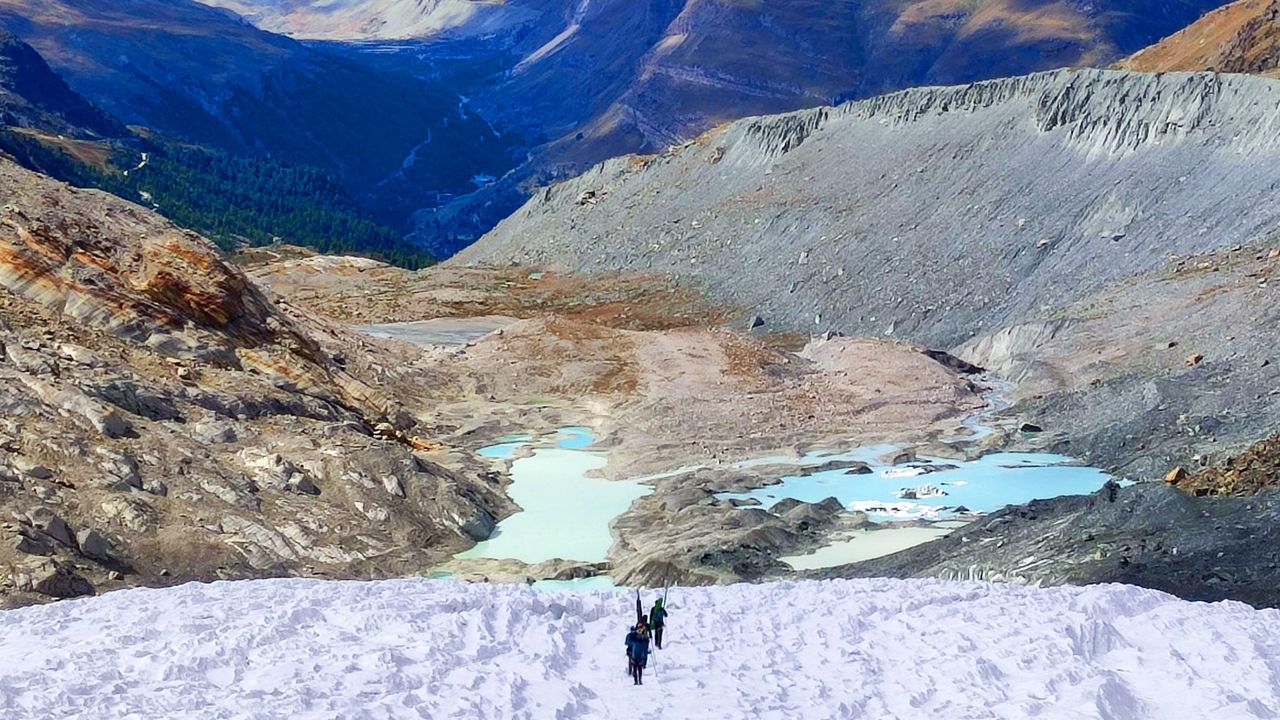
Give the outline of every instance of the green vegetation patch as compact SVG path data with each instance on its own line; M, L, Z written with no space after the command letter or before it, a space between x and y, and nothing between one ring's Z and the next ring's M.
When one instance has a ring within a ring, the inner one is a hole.
M102 147L110 152L111 162L105 169L82 161L55 138L9 128L0 128L0 148L27 167L76 186L97 188L154 209L180 226L195 230L228 249L245 244L257 246L281 242L308 247L327 254L361 254L415 270L435 262L425 250L405 240L399 232L368 217L331 175L315 168L289 165L261 157L237 157L199 147L149 139L133 143L102 143Z

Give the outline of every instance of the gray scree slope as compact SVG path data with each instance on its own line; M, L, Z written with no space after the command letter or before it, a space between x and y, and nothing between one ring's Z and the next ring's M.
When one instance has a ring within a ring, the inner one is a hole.
M755 308L775 327L900 336L940 346L953 346L980 332L1039 315L1123 277L1155 267L1171 253L1187 254L1255 239L1275 227L1280 210L1280 82L1248 76L1180 73L1158 75L1092 70L1065 70L957 87L915 89L836 107L741 120L658 157L611 159L575 179L545 189L457 259L464 263L522 262L559 270L622 270L670 274L700 283L718 298Z

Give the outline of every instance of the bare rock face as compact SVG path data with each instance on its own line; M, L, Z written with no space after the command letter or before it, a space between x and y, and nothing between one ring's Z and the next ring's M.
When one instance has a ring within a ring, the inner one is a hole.
M236 366L236 350L254 348L275 342L295 346L302 358L316 350L291 324L272 311L263 295L237 270L223 262L208 242L189 232L179 230L148 211L124 202L109 202L109 212L99 212L106 200L100 193L75 191L6 163L0 166L0 183L14 192L0 217L0 286L79 323L105 330L176 357L212 360Z
M661 587L670 584L717 584L757 580L786 568L775 558L822 544L834 529L859 527L867 522L864 514L846 512L842 504L833 497L815 504L786 499L769 508L745 507L715 498L711 489L720 480L715 473L693 472L659 481L653 494L639 499L612 524L616 540L610 553L612 577L622 585Z
M19 580L0 588L0 603L11 604L82 595L119 586L275 575L371 577L418 573L463 548L512 508L497 485L467 458L443 448L431 459L408 441L431 408L422 378L373 370L399 364L362 340L308 315L288 316L209 243L123 201L61 185L0 162L0 361L0 509L9 522L0 549L0 570Z
M1062 306L1123 277L1157 268L1171 253L1186 254L1245 242L1280 219L1269 187L1280 180L1280 82L1248 76L1079 70L1051 72L953 87L919 88L842 105L735 122L656 157L615 159L540 192L456 260L469 264L518 262L549 270L658 272L705 288L715 297L753 310L776 326L818 333L832 328L852 335L890 335L946 349L978 333L1038 317L1046 298ZM582 193L592 193L595 203L577 204ZM1250 212L1221 212L1227 206L1249 208Z
M1247 497L1199 497L1161 482L1146 482L1124 487L1111 483L1092 495L1063 497L1004 508L938 540L883 557L834 568L807 571L809 577L923 577L1046 585L1118 582L1157 589L1190 600L1210 602L1229 599L1264 607L1280 607L1280 571L1273 540L1280 525L1280 495L1272 486Z

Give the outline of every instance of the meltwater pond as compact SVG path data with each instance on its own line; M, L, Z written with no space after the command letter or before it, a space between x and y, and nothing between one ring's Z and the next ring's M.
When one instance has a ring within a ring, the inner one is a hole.
M969 462L924 456L913 462L893 466L882 460L902 450L894 445L866 445L844 452L812 452L799 456L759 457L721 467L729 468L794 467L794 474L782 476L776 484L741 493L721 493L721 499L756 500L765 509L786 498L813 503L833 496L849 509L864 511L873 522L913 520L927 521L931 527L898 527L837 537L814 554L780 558L796 569L823 567L877 557L944 535L960 523L956 519L1038 499L1095 492L1110 478L1099 469L1079 465L1066 456L1035 453L995 453ZM478 451L485 458L511 461L509 495L522 509L500 523L491 537L455 557L511 559L530 564L556 559L584 562L605 562L612 540L609 524L637 499L653 491L647 482L693 469L686 468L629 480L612 481L590 476L608 463L604 453L591 449L595 439L589 428L567 427L546 438L514 434ZM602 576L585 580L540 582L546 588L611 587L611 578ZM864 462L871 471L851 474L840 462ZM836 468L814 471L829 462Z
M754 499L766 508L785 498L815 503L833 496L850 509L866 512L872 521L917 519L938 520L956 515L958 507L977 513L989 513L1005 506L1066 495L1089 494L1103 486L1110 476L1096 468L1078 465L1067 456L1037 453L994 453L969 462L922 457L916 462L893 466L875 461L893 450L892 446L877 446L839 454L807 456L805 465L834 460L859 460L871 466L871 473L853 475L842 469L786 476L777 484L742 493L724 493L721 498L743 500Z
M501 521L490 538L455 557L460 559L475 558L513 559L532 564L554 559L594 562L605 561L612 542L609 524L638 498L651 492L651 488L637 482L608 480L587 476L591 471L602 469L608 462L603 454L588 449L595 439L588 428L560 428L549 447L528 436L512 436L479 451L482 456L497 459L510 459L523 448L533 445L531 455L514 459L510 471L512 481L507 493L522 510Z

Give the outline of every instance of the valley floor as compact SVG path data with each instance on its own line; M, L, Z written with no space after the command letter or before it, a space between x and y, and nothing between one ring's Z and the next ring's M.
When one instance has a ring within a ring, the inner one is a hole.
M635 688L624 674L623 634L635 615L629 592L552 593L519 587L418 580L363 582L267 580L135 590L0 613L0 714L7 718L200 717L235 718L686 718L1158 718L1181 717L1271 718L1280 708L1280 612L1231 603L1191 604L1158 592L1120 585L1046 589L936 581L858 580L673 589L667 647L652 658L645 685Z

